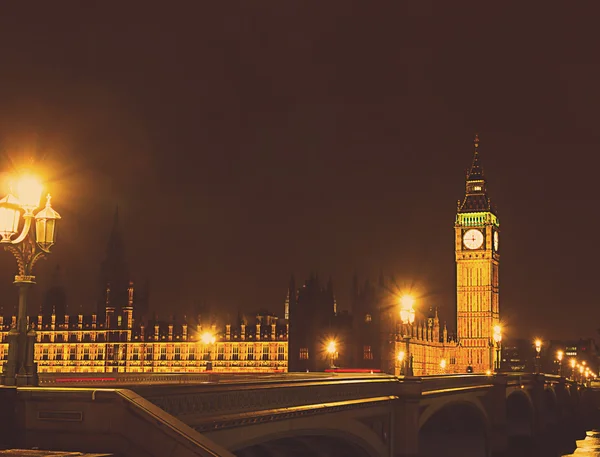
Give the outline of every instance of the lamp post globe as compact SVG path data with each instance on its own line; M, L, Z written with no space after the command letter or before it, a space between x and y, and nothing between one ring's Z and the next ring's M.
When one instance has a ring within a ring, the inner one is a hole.
M37 366L35 362L35 344L36 334L33 325L28 326L27 313L27 295L29 287L34 284L36 279L33 270L36 263L47 256L56 241L57 225L60 215L51 207L49 194L44 209L34 214L40 203L43 187L40 181L31 174L22 174L16 183L17 195L10 193L0 200L0 244L14 255L18 266L18 273L14 278L14 283L19 289L19 297L16 326L10 329L8 336L9 343L8 360L4 363L2 376L4 385L33 386L38 385Z
M406 294L399 298L400 309L400 318L402 322L404 338L406 347L405 352L405 365L404 376L413 376L412 357L410 350L411 328L415 320L415 311L414 307L415 299L412 295Z

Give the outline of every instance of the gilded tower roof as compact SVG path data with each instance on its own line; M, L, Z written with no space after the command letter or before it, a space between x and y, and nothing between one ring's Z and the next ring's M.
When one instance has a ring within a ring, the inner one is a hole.
M458 207L457 209L459 213L476 212L486 211L495 212L490 199L487 194L486 183L483 167L481 166L478 148L479 148L479 137L475 134L474 145L474 152L472 164L466 175L466 190L464 200L458 202Z

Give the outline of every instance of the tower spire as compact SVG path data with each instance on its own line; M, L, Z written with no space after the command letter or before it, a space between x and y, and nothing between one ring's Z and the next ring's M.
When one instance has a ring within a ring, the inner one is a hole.
M466 190L464 199L458 203L457 213L475 212L488 211L495 212L487 194L486 181L480 159L479 149L480 143L479 135L475 133L474 142L474 150L472 163L470 168L466 175Z
M480 141L477 132L474 138L474 152L472 164L470 169L467 175L467 181L480 180L485 180L483 170L481 166L479 158L479 152L478 150Z

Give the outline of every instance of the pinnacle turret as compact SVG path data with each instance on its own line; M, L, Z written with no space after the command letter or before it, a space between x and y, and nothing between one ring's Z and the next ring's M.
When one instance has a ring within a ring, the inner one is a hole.
M486 181L480 159L479 147L480 143L479 137L476 133L474 141L474 149L473 160L470 168L466 175L466 183L465 196L463 200L458 202L458 206L457 210L459 213L478 212L486 211L495 212L492 206L490 199L487 194Z

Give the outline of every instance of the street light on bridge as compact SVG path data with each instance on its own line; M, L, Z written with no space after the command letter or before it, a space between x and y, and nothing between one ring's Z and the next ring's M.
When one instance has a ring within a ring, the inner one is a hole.
M574 381L575 377L575 368L577 364L577 362L575 358L571 358L569 363L572 370L572 378Z
M413 376L413 369L412 356L410 353L410 349L411 329L415 319L415 313L414 306L415 300L413 296L409 295L404 295L399 299L400 307L400 316L403 326L403 335L406 345L405 365L404 376Z
M496 352L496 358L494 370L499 373L501 366L501 350L502 332L502 328L500 324L498 324L493 327L493 339L495 344Z
M564 354L562 350L558 350L556 354L557 359L558 363L558 375L561 376L562 374L562 364L563 356Z
M35 340L36 336L34 328L28 325L27 310L27 294L29 287L35 283L36 278L33 274L33 268L38 261L48 255L56 240L56 224L60 216L52 207L50 194L47 195L45 207L36 213L33 212L39 207L43 189L41 182L34 175L24 174L18 178L16 185L16 196L11 192L0 200L0 243L15 256L18 266L18 273L14 279L14 283L19 289L19 297L16 327L11 328L8 335L9 342L8 359L3 368L3 381L5 385L30 386L37 386L37 365L34 361ZM19 233L21 214L23 219L22 227Z
M201 340L203 344L207 347L207 354L206 371L212 371L213 366L212 361L212 346L216 343L216 339L215 335L209 332L204 332L201 336Z
M536 367L536 373L540 373L541 369L540 362L540 356L541 352L542 342L540 339L536 339L534 343L535 344L536 356L535 363Z
M330 358L330 368L333 369L335 368L335 359L337 355L337 344L335 340L336 339L331 339L327 344L326 348L326 352L329 354Z

